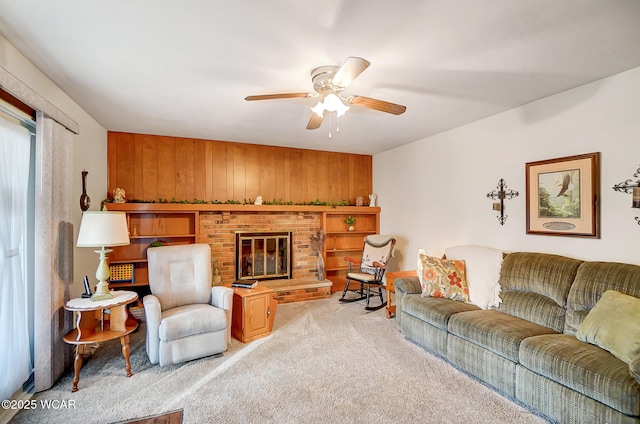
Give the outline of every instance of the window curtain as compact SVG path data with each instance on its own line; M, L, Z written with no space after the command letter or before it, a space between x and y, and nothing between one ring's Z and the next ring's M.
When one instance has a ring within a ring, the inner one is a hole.
M36 120L35 221L35 255L34 347L34 384L36 393L50 388L71 363L73 354L72 347L63 341L63 337L72 327L72 313L63 309L70 297L69 292L73 279L73 260L74 246L73 241L72 206L77 205L72 200L73 174L73 134L57 122L38 111Z
M23 270L24 238L24 229L28 189L30 153L30 132L20 125L0 117L0 347L0 376L0 399L9 399L19 389L29 376L32 368L30 352L28 326L28 309L26 283Z
M35 265L34 312L34 388L36 392L50 388L72 362L72 347L63 342L63 337L72 327L72 314L62 308L69 297L69 288L73 280L73 216L70 208L77 203L72 201L73 173L73 134L79 134L79 125L65 113L29 87L0 65L0 87L37 111L36 124L35 207L35 244L34 261ZM0 373L0 382L4 376Z

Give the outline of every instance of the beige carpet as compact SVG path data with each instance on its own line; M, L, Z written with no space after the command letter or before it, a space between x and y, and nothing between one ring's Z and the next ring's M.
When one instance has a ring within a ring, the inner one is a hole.
M113 423L183 409L183 423L440 423L544 423L544 420L501 396L403 338L397 329L395 320L386 318L384 309L367 313L360 302L348 304L340 303L335 295L327 299L278 305L274 331L271 336L246 344L233 340L229 350L221 357L206 358L179 365L161 368L150 364L146 356L143 330L132 335L132 378L126 378L118 342L110 342L98 349L82 369L78 392L70 393L72 374L69 370L53 388L36 396L35 400L74 400L74 409L38 409L19 412L12 423Z

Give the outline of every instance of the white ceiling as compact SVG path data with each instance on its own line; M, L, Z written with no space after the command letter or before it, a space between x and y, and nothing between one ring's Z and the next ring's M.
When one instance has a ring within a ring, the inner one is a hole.
M76 0L0 0L0 33L107 130L256 143L323 150L373 154L429 136L640 65L640 0L400 0L269 0L120 0L98 1ZM361 56L372 63L345 92L407 105L407 112L398 116L354 106L339 121L340 132L328 138L332 122L328 118L318 130L305 130L315 99L295 99L246 102L245 95L313 91L309 71L321 65L339 65L349 56Z

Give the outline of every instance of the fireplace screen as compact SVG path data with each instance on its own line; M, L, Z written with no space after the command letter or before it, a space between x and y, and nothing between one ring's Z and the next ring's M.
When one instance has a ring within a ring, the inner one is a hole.
M236 233L236 266L238 279L259 279L282 278L291 278L290 270L291 268L291 232L279 232L277 233Z

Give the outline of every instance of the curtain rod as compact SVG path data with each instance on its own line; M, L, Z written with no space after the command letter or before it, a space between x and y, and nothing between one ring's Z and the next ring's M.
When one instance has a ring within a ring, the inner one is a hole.
M29 106L44 113L48 117L59 123L74 134L79 134L79 125L61 110L33 90L9 72L4 67L0 66L0 85L8 92L15 97Z

